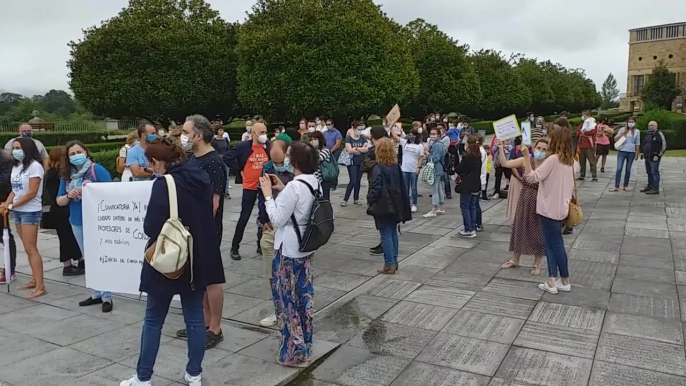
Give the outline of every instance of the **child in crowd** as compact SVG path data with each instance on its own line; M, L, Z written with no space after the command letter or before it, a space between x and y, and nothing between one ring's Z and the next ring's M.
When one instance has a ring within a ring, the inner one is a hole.
M491 149L489 145L484 145L483 147L486 152L486 183L482 190L482 200L490 200L487 193L488 187L488 183L493 167L493 161L491 153Z

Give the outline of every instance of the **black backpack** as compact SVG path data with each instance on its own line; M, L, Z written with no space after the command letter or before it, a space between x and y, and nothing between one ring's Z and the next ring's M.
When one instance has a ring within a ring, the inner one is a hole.
M291 219L294 225L299 244L299 252L313 252L317 250L328 242L334 230L334 217L332 205L329 200L323 198L319 190L315 191L310 184L302 180L293 180L305 184L315 198L311 210L304 234L302 235L294 214L291 215Z

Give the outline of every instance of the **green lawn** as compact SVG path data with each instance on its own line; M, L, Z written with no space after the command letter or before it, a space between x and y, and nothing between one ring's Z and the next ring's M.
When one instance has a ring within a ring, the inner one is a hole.
M674 150L667 150L665 154L666 157L686 157L686 149L678 149ZM611 150L611 155L616 155L617 152L615 150Z

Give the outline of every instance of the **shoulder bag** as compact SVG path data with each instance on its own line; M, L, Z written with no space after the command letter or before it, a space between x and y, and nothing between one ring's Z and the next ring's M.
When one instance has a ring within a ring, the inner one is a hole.
M582 209L578 203L578 194L574 170L572 167L572 173L574 184L574 195L571 199L569 203L568 211L568 215L564 222L566 226L570 228L574 228L581 224L583 217Z

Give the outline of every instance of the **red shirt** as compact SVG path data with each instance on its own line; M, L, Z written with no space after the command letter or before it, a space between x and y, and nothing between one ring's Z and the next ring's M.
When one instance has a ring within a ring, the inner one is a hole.
M249 190L257 190L259 179L262 173L263 165L269 160L263 145L256 145L252 144L252 152L247 161L243 170L243 188Z
M582 136L581 130L583 126L583 123L578 126L577 130L578 144L579 149L586 149L595 147L595 139L597 132L597 125L594 129L584 133Z

